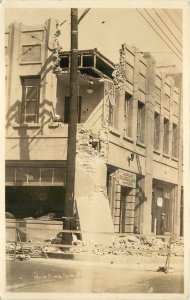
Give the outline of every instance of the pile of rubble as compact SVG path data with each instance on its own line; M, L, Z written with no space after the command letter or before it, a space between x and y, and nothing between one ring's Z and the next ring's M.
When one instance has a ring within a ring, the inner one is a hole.
M79 241L74 245L70 248L69 252L74 254L77 253L85 253L99 255L132 255L155 256L164 256L168 253L169 249L169 240L164 241L160 239L152 237L151 238L147 238L143 236L138 237L136 236L126 236L124 237L119 237L115 239L112 243L108 244L101 245L97 245L91 242L87 242ZM183 256L183 247L184 247L182 238L171 242L171 256Z
M10 254L13 255L15 250L18 258L24 254L29 257L35 258L40 257L48 257L48 254L53 253L62 253L77 254L89 254L102 256L107 255L116 255L127 256L131 255L136 256L166 256L169 250L170 245L171 245L171 256L183 256L184 246L183 239L181 238L173 240L171 244L170 244L169 239L164 239L152 237L148 238L143 236L127 236L123 237L117 237L112 243L99 245L89 241L88 242L82 241L76 239L73 244L68 250L64 250L60 245L56 245L43 241L34 244L32 243L23 243L22 247L18 242L15 249L15 243L6 243L6 254Z

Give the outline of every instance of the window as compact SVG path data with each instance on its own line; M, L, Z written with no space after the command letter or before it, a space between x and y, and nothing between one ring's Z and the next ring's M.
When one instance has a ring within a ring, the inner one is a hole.
M137 118L137 142L144 143L145 131L145 107L144 103L143 103L139 101L138 101Z
M70 101L70 97L68 96L65 97L64 112L64 123L68 123L69 119L69 111ZM78 99L77 107L78 119L78 123L81 123L81 116L82 100L82 96L79 96Z
M165 154L169 154L169 120L165 118L164 119L164 129L163 144L163 151Z
M160 116L156 111L154 114L154 148L155 150L159 150L160 133Z
M22 79L21 77L22 89L22 94L21 113L21 123L36 123L38 122L39 108L40 85L40 77L23 77Z
M128 93L126 91L125 95L124 110L124 118L125 126L124 131L125 129L125 135L129 136L130 138L132 135L132 104L133 106L132 100L132 96Z
M177 132L178 130L178 126L175 124L173 124L172 133L172 156L176 158L178 157L178 132Z
M29 45L25 46L22 46L22 57L21 55L22 62L32 62L41 61L41 45Z

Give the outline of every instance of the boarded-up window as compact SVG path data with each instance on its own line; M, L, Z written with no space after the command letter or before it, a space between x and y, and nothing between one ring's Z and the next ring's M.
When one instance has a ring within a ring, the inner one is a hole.
M36 62L41 61L41 45L29 45L25 46L22 46L22 54L21 58L22 62Z
M37 123L38 121L39 107L40 84L40 77L23 77L22 79L21 77L22 89L22 95L21 114L21 123Z
M138 101L137 118L137 142L144 143L145 133L145 107L144 103L140 102L141 101Z
M154 114L154 149L159 150L160 134L160 116L156 111Z
M169 120L165 118L164 119L164 129L163 144L163 150L164 154L169 154Z

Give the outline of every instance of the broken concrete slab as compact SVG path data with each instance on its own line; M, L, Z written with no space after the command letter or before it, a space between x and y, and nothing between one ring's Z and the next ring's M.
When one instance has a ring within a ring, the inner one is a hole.
M87 241L94 242L98 244L102 244L112 242L114 238L114 228L112 219L108 200L103 193L100 192L89 195L88 197L80 197L76 199L78 211L80 222L81 231L83 231L82 236L82 240Z

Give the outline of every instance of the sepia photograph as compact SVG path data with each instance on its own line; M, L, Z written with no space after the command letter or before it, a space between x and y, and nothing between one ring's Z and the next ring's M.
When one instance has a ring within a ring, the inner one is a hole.
M5 289L1 299L88 299L141 299L168 299L188 299L188 287L186 251L188 241L185 231L185 196L184 171L186 167L184 155L184 114L189 113L183 104L184 76L184 25L189 7L186 1L156 1L142 2L122 1L120 5L110 1L94 1L74 3L67 1L7 1L2 2L3 22L3 64L4 74L1 79L4 84L5 139L4 170L4 216L5 241L4 245Z

